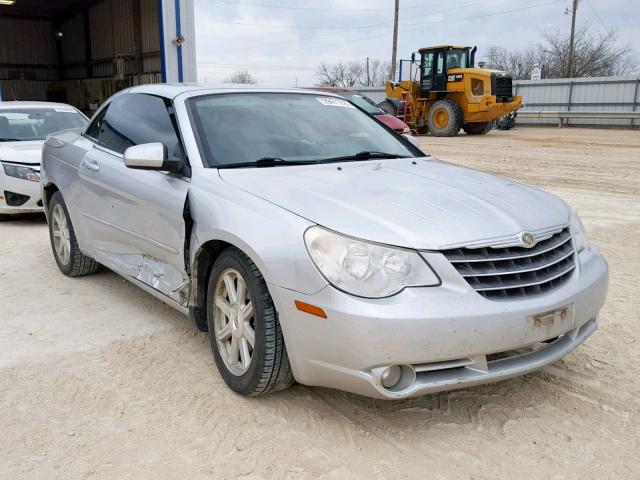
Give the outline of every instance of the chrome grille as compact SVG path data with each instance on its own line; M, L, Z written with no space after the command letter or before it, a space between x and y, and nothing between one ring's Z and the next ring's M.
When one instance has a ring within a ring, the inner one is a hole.
M531 248L519 247L494 248L490 247L478 248L459 248L446 250L442 252L456 269L477 292L490 299L508 299L544 293L557 287L568 279L575 267L575 256L570 232L567 228L542 241Z

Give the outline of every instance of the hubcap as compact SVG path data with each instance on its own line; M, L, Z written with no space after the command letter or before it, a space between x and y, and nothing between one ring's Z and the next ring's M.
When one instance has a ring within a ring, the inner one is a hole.
M220 355L227 369L235 376L241 376L248 370L251 364L255 342L255 319L252 301L245 282L242 276L237 270L229 268L223 271L217 281L214 293L215 310L214 317L214 333Z
M59 203L54 206L52 213L52 230L54 250L58 259L63 265L68 265L70 258L70 237L67 219L66 215L61 205Z
M446 128L447 124L448 124L449 118L447 111L443 109L440 109L435 112L433 119L434 117L434 123L437 128L441 129Z

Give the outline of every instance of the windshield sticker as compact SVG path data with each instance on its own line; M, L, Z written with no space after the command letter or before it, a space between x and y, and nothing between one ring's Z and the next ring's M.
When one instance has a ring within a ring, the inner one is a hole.
M75 110L72 108L55 108L54 111L64 113L75 113Z
M326 97L317 97L316 99L322 104L328 106L334 106L352 108L356 108L347 101L343 99Z

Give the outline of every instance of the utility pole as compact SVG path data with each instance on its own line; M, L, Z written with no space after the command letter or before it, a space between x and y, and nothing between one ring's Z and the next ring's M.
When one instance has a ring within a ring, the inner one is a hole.
M395 0L394 24L393 37L392 57L390 73L389 77L391 81L395 81L395 77L397 58L397 45L398 29L399 7L399 0Z
M569 68L568 72L569 74L569 78L573 78L574 74L574 56L575 58L574 43L575 31L577 8L578 8L579 0L573 0L573 4L571 10L572 18L569 49ZM564 11L566 15L569 13L568 9Z
M367 86L371 86L370 79L369 61L369 57L366 57L366 70Z

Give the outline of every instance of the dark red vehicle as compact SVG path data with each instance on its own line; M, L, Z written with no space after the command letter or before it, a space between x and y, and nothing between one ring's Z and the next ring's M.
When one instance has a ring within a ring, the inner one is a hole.
M336 94L350 101L375 117L389 127L401 134L413 134L406 123L392 115L388 114L376 105L374 101L361 93L347 88L339 87L314 87L309 89Z

